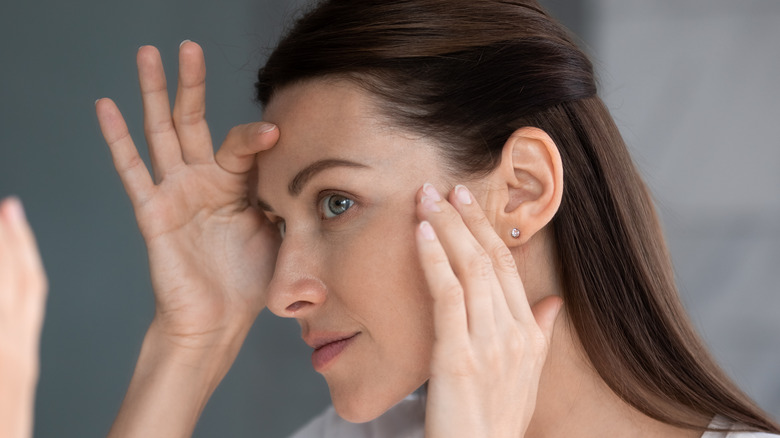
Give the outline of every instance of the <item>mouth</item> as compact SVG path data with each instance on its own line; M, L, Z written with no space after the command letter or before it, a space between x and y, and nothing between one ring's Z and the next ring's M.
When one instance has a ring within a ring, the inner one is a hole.
M328 365L332 364L335 360L352 342L361 333L359 332L348 334L342 334L319 336L306 339L306 343L314 349L311 359L315 371L322 373L328 368Z

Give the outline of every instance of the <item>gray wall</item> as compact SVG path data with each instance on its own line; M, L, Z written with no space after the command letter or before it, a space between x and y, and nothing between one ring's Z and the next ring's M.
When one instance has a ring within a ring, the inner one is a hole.
M601 73L602 93L656 198L677 273L681 294L690 312L716 357L737 382L776 418L780 416L780 240L780 138L777 133L780 114L780 2L774 0L662 0L594 0L593 44Z
M143 148L142 117L135 67L135 52L142 43L158 45L168 68L169 85L175 89L178 42L186 38L202 43L207 58L209 122L218 144L232 125L260 119L260 112L252 100L255 71L293 8L286 0L265 0L232 2L145 0L128 2L72 0L67 2L47 0L26 2L4 2L0 14L0 197L13 193L21 195L38 236L51 285L42 343L42 367L37 403L36 437L104 437L123 398L153 306L145 250L130 206L112 166L110 156L100 134L92 106L97 97L113 97L126 115L136 142ZM301 342L297 323L263 315L253 330L236 363L207 408L195 436L284 436L328 403L325 381L310 369L308 348Z
M114 172L94 116L93 100L106 96L114 98L125 113L135 139L142 146L141 113L134 62L138 45L157 44L169 69L169 85L174 88L177 44L186 37L202 44L207 57L209 121L217 143L232 125L259 119L259 110L252 102L253 75L296 4L282 0L241 1L228 3L142 0L131 2L45 0L3 4L0 20L0 196L20 194L37 233L51 283L42 347L42 370L37 402L36 437L87 437L104 435L121 403L153 306L144 246L135 225L131 207ZM599 63L605 94L658 198L687 305L724 366L769 410L780 415L780 322L773 316L780 307L779 281L778 141L772 130L780 117L778 88L774 81L780 74L772 42L780 41L777 26L780 2L754 0L733 8L729 2L660 2L593 0L586 2L548 0L560 16L582 34ZM310 369L307 349L300 340L297 324L262 314L234 366L207 407L195 436L284 436L328 403L325 382Z

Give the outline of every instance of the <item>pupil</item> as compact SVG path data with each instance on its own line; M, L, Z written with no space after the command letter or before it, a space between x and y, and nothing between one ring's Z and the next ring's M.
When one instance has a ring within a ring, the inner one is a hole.
M336 214L340 214L344 212L349 206L349 200L343 197L339 197L333 196L330 200L330 207L329 207L332 212Z

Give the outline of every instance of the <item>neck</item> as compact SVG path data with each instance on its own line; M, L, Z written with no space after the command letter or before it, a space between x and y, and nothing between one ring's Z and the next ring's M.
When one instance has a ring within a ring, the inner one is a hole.
M570 327L566 314L562 312L558 319L545 368L541 377L535 412L524 438L599 438L607 436L654 438L697 438L701 436L701 432L682 429L654 420L630 406L617 396L606 384L589 362Z

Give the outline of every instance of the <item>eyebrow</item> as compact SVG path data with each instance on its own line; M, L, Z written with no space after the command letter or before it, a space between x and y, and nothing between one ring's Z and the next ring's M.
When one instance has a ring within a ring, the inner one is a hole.
M297 197L301 192L304 186L317 174L325 170L336 167L365 168L370 167L360 163L342 159L322 159L314 162L297 173L288 186L288 191L292 196ZM273 212L273 208L266 202L258 197L257 201L260 208L266 211Z
M323 159L315 162L298 172L288 186L289 193L293 196L298 196L306 183L310 180L318 173L330 168L337 167L368 168L368 166L348 160L336 159Z

